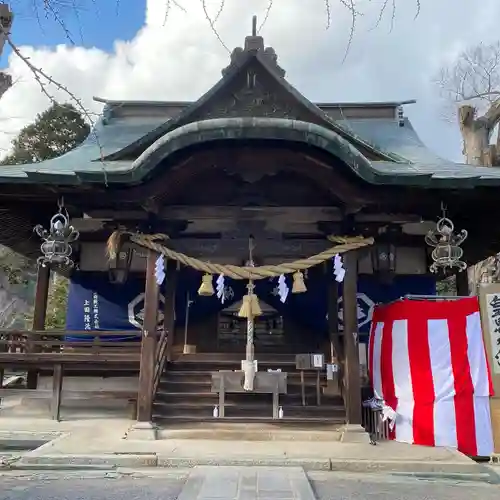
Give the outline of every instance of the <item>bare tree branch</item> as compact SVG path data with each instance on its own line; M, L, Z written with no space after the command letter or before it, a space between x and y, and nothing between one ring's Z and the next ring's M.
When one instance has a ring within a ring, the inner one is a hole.
M214 21L211 17L208 11L207 5L206 4L206 0L200 0L201 5L203 9L204 14L209 24L212 31L220 43L230 55L231 51L227 46L222 39L215 26L215 22Z
M165 11L163 25L165 26L166 23L168 19L172 6L175 7L184 12L187 13L187 11L178 1L174 0L166 0Z
M273 0L269 0L265 13L264 18L257 31L259 34L266 23L268 19L272 8L274 4Z

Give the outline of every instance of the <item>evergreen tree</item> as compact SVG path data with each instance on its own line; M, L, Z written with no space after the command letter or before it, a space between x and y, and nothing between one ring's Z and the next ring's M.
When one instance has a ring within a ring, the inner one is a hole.
M59 104L55 103L45 111L38 115L34 123L23 128L16 139L12 143L13 148L11 153L0 162L4 165L34 163L60 156L78 146L89 134L90 128L76 108L71 104Z

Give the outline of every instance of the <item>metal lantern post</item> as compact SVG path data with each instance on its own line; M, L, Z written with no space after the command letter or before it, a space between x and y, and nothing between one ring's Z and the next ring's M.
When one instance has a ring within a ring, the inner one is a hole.
M38 263L42 266L53 265L73 267L74 263L70 257L72 254L72 248L71 244L79 238L79 233L70 223L69 215L64 206L62 198L58 203L59 209L57 213L51 218L48 231L42 225L38 225L33 229L36 233L43 241L40 247L42 254L38 259Z

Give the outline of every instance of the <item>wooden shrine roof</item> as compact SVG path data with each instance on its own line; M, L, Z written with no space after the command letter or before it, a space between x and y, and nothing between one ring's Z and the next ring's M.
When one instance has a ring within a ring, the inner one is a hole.
M287 143L300 143L306 148L312 146L343 161L360 180L373 185L397 185L449 189L500 185L500 169L476 167L451 162L438 157L423 144L408 119L400 115L401 106L414 101L377 103L312 103L287 82L273 49L265 48L261 37L252 36L245 39L245 48L235 49L221 80L196 102L117 101L97 99L105 104L103 114L92 133L83 144L61 157L35 164L4 166L0 169L0 185L27 184L50 187L61 186L117 186L135 185L144 181L159 164L169 160L169 156L189 147L211 145L222 141L250 145L254 141L278 141L286 147Z

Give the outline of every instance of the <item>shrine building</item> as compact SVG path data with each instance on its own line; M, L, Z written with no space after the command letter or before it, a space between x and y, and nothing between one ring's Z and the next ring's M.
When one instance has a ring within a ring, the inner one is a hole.
M436 295L436 275L429 272L432 249L424 238L443 214L455 223L456 231L467 230L462 259L468 266L500 250L500 230L492 221L497 208L500 170L454 163L438 157L423 144L403 111L411 102L313 103L291 86L273 48L254 32L233 53L218 82L195 102L124 101L95 98L105 106L102 117L85 143L58 158L34 164L7 166L0 168L0 243L40 262L32 331L1 332L0 369L28 371L26 395L45 391L53 400L53 418L60 418L61 402L79 397L99 398L103 387L78 394L77 384L61 389L63 376L76 380L83 377L120 378L120 389L110 385L104 397L135 401L138 421L164 426L182 422L210 422L224 417L228 422L301 422L329 426L361 423L361 389L365 382L366 342L374 306L407 295ZM71 279L65 332L44 331L51 268ZM468 294L466 273L457 274L458 294ZM38 225L49 230L41 238L32 229ZM53 374L50 390L40 383Z

